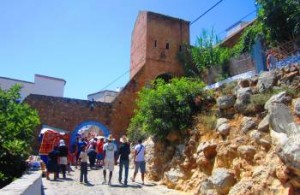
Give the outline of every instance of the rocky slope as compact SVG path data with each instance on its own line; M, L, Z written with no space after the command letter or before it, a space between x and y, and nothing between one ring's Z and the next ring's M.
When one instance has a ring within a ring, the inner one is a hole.
M198 194L296 194L300 193L300 91L300 64L294 64L283 69L270 72L264 72L254 78L239 81L231 90L217 89L215 93L215 104L205 106L207 110L214 110L217 116L213 128L209 128L205 123L212 112L202 113L195 119L196 123L185 136L174 134L168 136L167 140L161 142L151 138L146 141L148 177L154 180L159 181L171 188ZM258 103L264 100L260 100L270 94L267 101L262 104ZM216 116L211 114L211 118Z

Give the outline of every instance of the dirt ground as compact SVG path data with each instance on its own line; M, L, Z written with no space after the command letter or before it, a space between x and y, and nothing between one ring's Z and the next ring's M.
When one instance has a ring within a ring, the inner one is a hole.
M81 184L79 181L80 170L73 167L71 168L74 170L67 174L67 179L60 178L56 181L53 180L53 174L50 174L50 180L48 180L44 177L42 178L43 186L43 194L46 195L95 195L93 194L102 195L121 195L125 194L136 195L156 195L160 194L173 195L186 195L187 193L182 192L169 189L165 186L161 185L158 183L145 179L145 183L146 184L142 185L140 173L139 172L134 183L130 179L133 174L133 170L131 167L129 170L128 187L118 183L118 173L119 169L118 166L115 166L112 179L112 185L102 184L103 180L103 169L93 169L88 171L88 184ZM107 181L108 179L108 173L107 175Z

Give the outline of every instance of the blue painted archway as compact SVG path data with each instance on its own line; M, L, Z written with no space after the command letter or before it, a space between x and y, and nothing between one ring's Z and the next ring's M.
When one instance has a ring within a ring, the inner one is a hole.
M71 135L70 143L70 147L76 140L76 136L79 130L86 127L87 126L97 126L100 130L101 131L103 132L103 136L106 137L108 137L111 133L107 127L101 123L100 123L96 121L83 121L85 122L81 122L73 131Z

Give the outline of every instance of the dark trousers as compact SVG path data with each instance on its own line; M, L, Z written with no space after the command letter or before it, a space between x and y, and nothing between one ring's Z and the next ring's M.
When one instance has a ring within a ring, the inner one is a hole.
M60 167L61 170L63 175L63 178L66 178L66 171L67 165L65 165L61 164Z
M90 167L91 168L92 168L96 165L95 164L96 157L89 157Z
M81 163L80 167L81 165L80 173L80 183L81 181L82 183L83 179L86 184L88 182L87 175L87 171L88 173L87 168L88 165L87 162L81 162Z
M128 176L129 164L129 160L120 160L119 167L119 179L120 183L122 180L122 176L123 168L124 168L125 173L124 184L126 184L127 186Z

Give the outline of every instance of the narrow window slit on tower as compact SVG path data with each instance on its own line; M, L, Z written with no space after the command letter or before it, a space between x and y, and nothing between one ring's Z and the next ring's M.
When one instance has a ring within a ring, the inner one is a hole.
M155 40L154 45L155 49L157 46L157 40Z
M169 49L169 43L166 43L166 49Z

